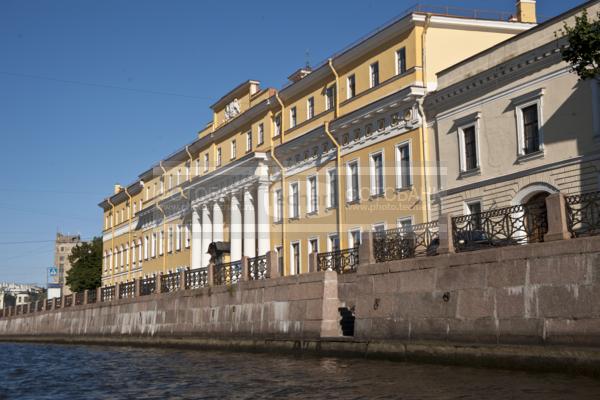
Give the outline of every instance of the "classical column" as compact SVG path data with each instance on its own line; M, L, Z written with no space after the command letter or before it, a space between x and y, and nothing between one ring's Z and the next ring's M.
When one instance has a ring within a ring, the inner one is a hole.
M254 200L249 188L244 189L244 203L243 226L243 246L244 250L243 252L244 256L251 258L256 257L256 226L255 215Z
M242 215L240 207L240 203L236 194L231 195L230 207L230 211L231 215L230 222L230 253L231 261L237 261L241 260L242 252Z
M212 228L213 236L213 242L224 241L224 234L223 230L224 226L223 212L218 200L213 203L213 211L212 220L213 230Z
M201 216L199 210L196 208L194 208L192 214L192 221L191 226L192 230L191 253L191 268L194 269L202 267L202 235Z
M207 267L210 261L210 255L207 253L209 244L213 241L212 232L212 222L211 218L210 211L206 205L202 205L202 231L200 251L201 255L201 267Z
M270 232L269 209L269 189L267 183L259 183L257 190L257 213L258 247L258 255L265 255L270 249Z

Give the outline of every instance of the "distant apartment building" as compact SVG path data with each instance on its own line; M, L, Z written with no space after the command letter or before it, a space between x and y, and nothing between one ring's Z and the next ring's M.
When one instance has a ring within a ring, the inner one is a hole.
M29 303L34 298L38 296L43 292L43 288L32 284L22 284L2 282L0 285L0 309L7 307L21 305Z
M53 277L49 277L48 288L48 298L60 297L62 295L66 295L71 294L71 291L66 284L66 275L71 267L69 260L69 256L73 248L82 242L79 235L65 235L57 232L55 243L54 265L57 270L57 275Z

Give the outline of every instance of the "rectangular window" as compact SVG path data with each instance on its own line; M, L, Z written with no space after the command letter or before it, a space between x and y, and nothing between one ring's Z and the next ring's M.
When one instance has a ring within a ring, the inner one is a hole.
M163 255L164 253L165 237L165 233L164 231L160 231L159 236L159 255Z
M410 143L404 143L397 146L396 149L397 184L397 188L409 188L412 184L412 178L410 152Z
M326 89L325 95L326 97L326 110L330 110L335 107L335 85L332 85Z
M385 231L385 223L377 223L373 225L373 232L381 232Z
M537 103L526 107L521 110L523 117L523 131L524 139L523 146L524 144L523 153L528 154L536 152L540 150L540 144L538 118L538 110Z
M190 178L191 173L190 168L190 164L191 163L187 162L185 167L186 169L186 180L189 180Z
M279 222L282 221L283 217L283 197L282 190L280 189L275 191L275 200L274 204L275 208L275 222Z
M316 238L314 238L309 240L309 254L312 253L317 253L319 252L318 239Z
M307 179L307 194L308 192L307 205L308 213L316 213L318 210L318 193L317 180L316 176L312 176Z
M281 122L281 114L277 114L274 119L274 137L280 136L282 128Z
M294 128L296 126L297 122L297 109L295 106L290 108L290 128Z
M339 238L337 234L330 234L328 238L328 251L330 251L331 252L340 250L339 242Z
M190 227L189 225L185 225L185 247L188 248L190 247L191 240L190 233Z
M181 250L181 228L178 224L175 228L175 250L177 251Z
M252 131L248 131L246 134L246 151L248 152L252 151L253 145L252 135Z
M293 274L297 275L301 273L300 258L300 242L296 242L291 244L292 255L292 274Z
M237 156L237 144L235 139L231 141L231 159L235 159Z
M219 148L217 148L217 155L216 166L219 167L221 166L222 162L222 150L219 146Z
M370 87L372 88L378 85L379 85L379 66L378 62L376 62L370 65Z
M290 218L298 218L299 216L299 192L298 183L296 182L291 184L290 185Z
M261 122L258 126L258 140L257 144L260 145L264 143L264 124L262 123Z
M156 257L157 251L156 253L157 247L157 234L153 232L152 236L151 251L151 255L153 258Z
M475 169L478 167L477 151L476 134L476 129L474 125L462 129L464 148L463 154L464 160L463 170L467 171Z
M161 177L160 182L160 194L163 194L164 192L164 177Z
M355 247L359 247L361 242L361 230L359 229L354 229L349 232L349 244L351 248Z
M350 99L356 96L356 86L355 75L349 75L347 79L347 99Z
M407 69L406 64L406 51L405 47L403 47L396 52L396 68L397 68L396 72L398 75L401 74L405 73Z
M397 224L398 228L407 228L411 226L412 226L412 217L406 217L404 218L400 218L397 220Z
M210 154L206 153L204 155L204 172L208 172L209 168L209 155Z
M176 186L180 185L181 181L181 169L179 169L177 170L176 179Z
M275 248L277 255L277 261L278 271L280 276L285 276L283 268L284 267L283 258L283 248L282 246L278 246Z
M383 159L383 153L377 153L372 155L371 156L371 195L376 196L380 196L384 194L384 182Z
M476 230L480 230L482 229L481 218L482 207L480 201L473 201L475 202L471 202L467 203L467 208L469 215L473 215L472 220L472 229Z
M147 260L148 260L149 256L149 250L148 252L149 244L149 238L150 237L146 236L144 238L144 259Z
M142 263L142 253L143 251L141 238L138 242L138 259L140 267Z
M200 175L200 159L197 159L195 163L195 172L196 176ZM206 155L205 156L206 158Z
M173 176L171 173L168 177L168 188L170 191L173 187Z
M354 161L349 163L348 164L348 179L347 177L348 185L348 193L347 198L349 202L359 201L360 197L359 196L359 172L358 161Z
M314 117L314 97L310 97L307 101L307 119L310 119Z

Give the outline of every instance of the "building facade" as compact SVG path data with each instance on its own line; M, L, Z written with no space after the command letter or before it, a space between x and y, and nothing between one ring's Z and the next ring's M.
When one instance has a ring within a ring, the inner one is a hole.
M124 187L116 184L114 194L99 203L103 210L104 242L103 284L119 282L149 274L189 267L206 267L211 260L210 245L219 242L225 250L215 262L239 261L242 256L253 257L277 250L280 261L280 272L285 275L308 272L308 254L358 246L361 232L427 221L432 211L428 191L435 169L428 163L430 146L424 123L423 105L426 94L438 86L436 74L461 60L535 26L535 20L529 13L532 1L521 1L524 5L516 20L496 20L414 11L403 15L313 68L299 69L289 77L290 83L280 90L260 88L258 81L247 81L230 91L212 105L213 118L198 134L196 139L140 175L136 181Z
M57 275L53 277L49 277L48 288L48 298L52 298L59 297L63 295L67 295L72 293L70 289L66 284L66 279L67 273L71 268L71 264L69 260L69 256L74 247L81 243L81 239L79 235L65 235L57 232L55 241L54 264L57 270Z
M575 16L587 7L589 15L595 15L600 8L598 1L592 1L516 36L439 73L437 91L429 95L426 104L429 128L434 134L430 150L435 159L438 169L436 185L437 191L433 197L434 218L441 213L460 215L511 206L539 204L547 195L557 192L574 194L600 190L600 80L580 81L568 64L562 61L561 52L568 44L566 37L557 34L566 23L573 27Z

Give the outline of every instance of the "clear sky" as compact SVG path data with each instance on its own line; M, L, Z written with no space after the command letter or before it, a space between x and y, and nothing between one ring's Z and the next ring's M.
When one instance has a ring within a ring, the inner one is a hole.
M0 195L0 281L46 282L46 268L53 264L53 242L56 232L78 233L87 238L100 234L102 219L98 203L111 192L114 183L129 183L158 160L194 139L198 130L212 118L209 105L239 83L248 79L261 80L262 86L281 87L289 74L309 60L315 64L412 6L414 0L241 1L59 0L53 1L1 0L0 6L0 166L3 172ZM515 0L426 0L426 4L488 9L514 12ZM576 0L538 0L538 13L550 17L584 2Z

